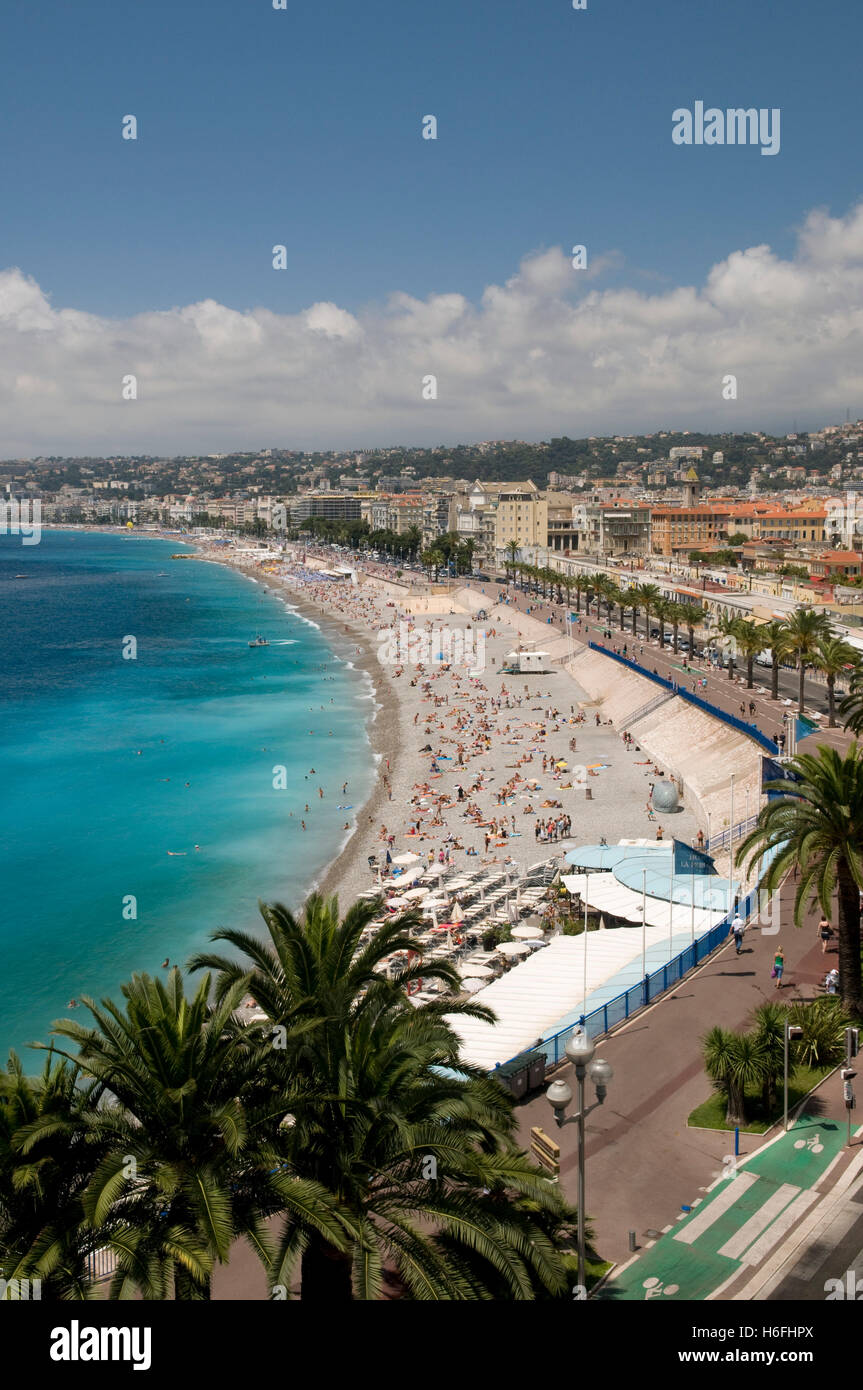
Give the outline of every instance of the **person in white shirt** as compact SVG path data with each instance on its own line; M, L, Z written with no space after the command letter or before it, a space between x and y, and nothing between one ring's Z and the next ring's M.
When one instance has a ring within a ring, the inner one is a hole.
M731 932L734 940L736 953L738 956L741 952L745 929L743 921L739 913L736 913L732 923Z

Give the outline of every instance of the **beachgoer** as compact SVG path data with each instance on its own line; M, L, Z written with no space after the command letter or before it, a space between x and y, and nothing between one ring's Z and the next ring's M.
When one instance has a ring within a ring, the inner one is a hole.
M784 971L785 959L782 951L780 947L775 954L772 973L775 983L774 987L777 989L781 988L782 977Z
M833 930L830 922L826 917L822 917L817 928L817 935L821 942L822 948L822 954L826 954L829 943L833 935Z

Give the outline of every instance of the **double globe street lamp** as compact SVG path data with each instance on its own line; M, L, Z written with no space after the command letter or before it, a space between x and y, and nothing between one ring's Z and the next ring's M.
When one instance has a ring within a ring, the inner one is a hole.
M555 1080L547 1089L546 1096L553 1109L555 1122L559 1129L567 1123L576 1123L578 1127L578 1159L577 1232L578 1284L586 1290L585 1265L585 1118L598 1106L603 1104L613 1073L610 1064L599 1058L594 1060L595 1046L584 1030L578 1029L571 1034L565 1046L566 1056L575 1068L578 1097L578 1109L576 1114L566 1115L566 1109L573 1097L572 1090L564 1079ZM585 1107L584 1096L585 1079L589 1075L594 1085L597 1099L592 1105Z

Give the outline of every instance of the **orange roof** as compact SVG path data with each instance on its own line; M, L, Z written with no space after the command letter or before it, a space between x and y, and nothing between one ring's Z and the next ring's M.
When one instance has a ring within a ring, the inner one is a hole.
M863 561L863 554L857 552L836 550L823 552L813 563L821 561L825 561L833 563L856 562Z

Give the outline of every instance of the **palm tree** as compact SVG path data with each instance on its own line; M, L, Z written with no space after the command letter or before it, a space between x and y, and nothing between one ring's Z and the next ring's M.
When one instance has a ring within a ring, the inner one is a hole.
M173 968L166 984L142 974L122 987L126 1011L111 1001L84 1000L96 1026L61 1019L53 1030L78 1045L78 1068L111 1098L109 1103L90 1107L86 1115L88 1139L104 1146L104 1155L81 1199L87 1221L119 1259L110 1296L127 1298L137 1289L148 1299L208 1299L214 1264L226 1261L235 1238L243 1236L266 1262L271 1254L264 1217L284 1208L300 1226L344 1249L348 1236L334 1197L317 1183L287 1173L278 1161L278 1125L294 1104L290 1084L271 1092L258 1112L244 1103L241 1094L261 1077L261 1028L237 1029L232 1018L246 989L245 979L236 977L210 1008L211 978L204 975L193 998L186 998L179 969Z
M771 1120L775 1103L777 1083L784 1071L785 1024L790 1020L790 1012L787 1006L768 1001L757 1007L753 1017L755 1041L761 1046L764 1063L764 1074L762 1086L762 1105L764 1119Z
M726 615L722 615L719 620L717 630L710 640L711 644L719 645L726 656L726 660L729 680L733 679L737 645L736 627L738 618Z
M79 1300L86 1297L88 1283L87 1260L99 1243L93 1230L86 1226L82 1198L104 1153L104 1147L87 1140L84 1114L101 1089L82 1083L77 1069L63 1058L47 1057L40 1077L26 1077L19 1057L13 1052L0 1079L0 1275L11 1288L14 1281L39 1279L44 1299Z
M740 618L734 624L734 635L736 639L738 654L746 661L747 677L747 689L753 689L753 669L755 656L763 649L763 635L761 627L753 622Z
M820 746L815 754L801 754L790 761L789 768L795 779L792 792L786 779L765 783L765 790L784 793L768 800L760 812L756 826L739 847L735 862L742 864L748 857L750 866L763 855L771 856L759 881L759 887L773 892L793 867L799 872L794 908L794 922L799 926L807 909L818 902L826 915L831 915L835 893L839 951L840 993L846 1009L858 1017L862 1014L861 967L860 892L863 888L863 747L854 741L845 756L826 746Z
M804 686L806 666L812 664L819 648L819 642L831 636L831 625L827 616L809 609L798 608L790 616L786 624L787 638L787 652L794 655L799 675L799 695L798 712L801 716L804 712Z
M579 573L574 577L573 586L576 590L577 602L577 613L581 614L581 596L585 591L589 589L589 582L584 574Z
M788 631L787 624L783 621L774 621L761 625L760 632L763 643L769 648L771 655L771 697L774 701L779 698L778 688L780 667L783 656L787 654L788 648Z
M510 539L504 547L507 553L506 569L508 578L515 573L517 557L520 549L519 544L515 539Z
M858 666L852 675L847 694L840 703L839 710L844 726L856 735L863 734L863 667Z
M696 626L700 626L704 620L704 611L698 604L680 604L679 608L680 612L680 622L686 626L690 650L690 655L694 655L694 631Z
M716 1026L702 1039L706 1074L726 1099L726 1122L731 1125L746 1124L745 1094L747 1087L764 1084L766 1061L764 1047L752 1034L735 1032Z
M660 645L664 647L665 631L665 626L671 619L672 604L665 597L661 597L653 603L653 611L659 624L659 635Z
M642 585L635 584L630 586L627 592L628 601L632 611L632 632L634 637L637 637L637 619L642 607Z
M832 728L836 727L835 711L835 680L848 666L857 666L859 658L857 650L841 639L833 636L829 636L819 640L812 664L825 675L827 684L829 715L828 726Z
M225 930L213 937L233 945L243 960L201 954L191 968L218 968L216 999L226 998L242 980L286 1046L266 1051L258 1085L283 1085L286 1074L297 1092L284 1142L288 1170L335 1194L350 1243L344 1251L322 1231L309 1230L289 1210L274 1271L278 1282L288 1287L299 1267L303 1298L334 1302L379 1297L385 1264L394 1266L409 1296L425 1299L486 1297L501 1284L510 1298L533 1298L536 1284L554 1292L563 1289L566 1271L547 1228L568 1214L560 1198L516 1145L512 1101L494 1081L459 1059L459 1042L447 1016L465 1014L492 1020L489 1009L448 998L414 1009L404 989L419 978L437 977L458 990L458 977L451 966L413 961L390 978L379 968L395 951L417 952L414 914L384 924L366 945L361 936L380 909L380 901L356 903L340 920L337 900L311 895L299 919L280 905L261 907L269 938Z
M646 637L649 637L650 617L656 610L656 604L662 600L662 595L658 586L650 583L645 583L638 586L639 603L645 614Z

